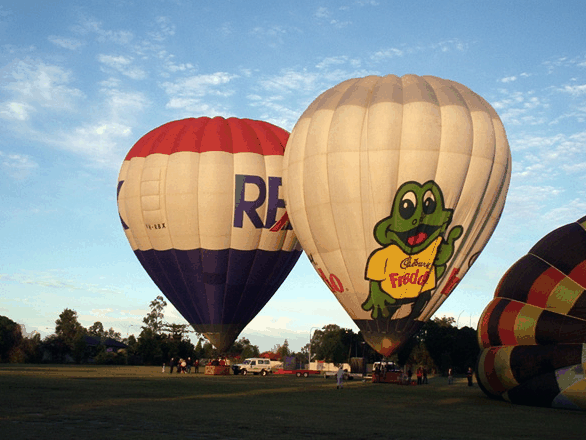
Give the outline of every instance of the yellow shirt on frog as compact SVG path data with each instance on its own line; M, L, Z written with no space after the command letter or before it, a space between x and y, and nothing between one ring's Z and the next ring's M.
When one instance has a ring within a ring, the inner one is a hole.
M396 299L417 297L421 292L435 288L436 284L435 271L433 264L442 237L438 237L426 248L417 254L409 255L396 245L392 244L373 253L367 262L366 279L381 282L381 289Z

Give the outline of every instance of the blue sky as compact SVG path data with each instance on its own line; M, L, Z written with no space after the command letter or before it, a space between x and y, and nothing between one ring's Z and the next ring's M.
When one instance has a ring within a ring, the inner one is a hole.
M116 204L116 179L125 154L142 135L163 123L180 118L217 115L265 120L290 131L309 103L325 90L346 79L370 74L433 75L462 83L490 101L504 122L513 156L513 178L503 216L492 239L468 274L435 315L456 317L460 325L475 325L503 273L547 232L586 215L585 179L586 163L586 9L582 1L454 1L450 2L340 1L253 2L217 1L205 7L186 1L124 1L0 2L0 313L44 336L53 332L58 314L65 308L73 308L86 328L98 320L124 334L138 334L149 303L160 293L132 253L119 222ZM332 323L358 330L303 256L275 296L241 334L265 351L287 339L295 351L308 342L310 329ZM165 315L171 322L184 322L170 306Z

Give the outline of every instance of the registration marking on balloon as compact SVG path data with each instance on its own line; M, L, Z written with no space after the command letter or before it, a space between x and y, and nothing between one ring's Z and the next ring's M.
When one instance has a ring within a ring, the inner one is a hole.
M318 266L314 259L310 253L309 259L312 264L324 282L328 287L332 293L341 293L346 290L343 285L340 279L334 273L330 273L329 277L325 274L323 270Z

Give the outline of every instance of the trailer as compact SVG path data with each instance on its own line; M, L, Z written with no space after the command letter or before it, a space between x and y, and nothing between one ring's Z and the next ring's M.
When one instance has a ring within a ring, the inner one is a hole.
M348 372L345 368L344 372L343 379L344 380L363 379L365 376L361 373L356 373ZM336 377L337 375L337 370L335 371L324 371L322 375L325 379L327 379L331 377Z
M294 375L297 377L303 377L307 378L311 375L319 375L320 371L316 370L302 369L295 369L287 370L283 369L279 369L273 374L283 374Z

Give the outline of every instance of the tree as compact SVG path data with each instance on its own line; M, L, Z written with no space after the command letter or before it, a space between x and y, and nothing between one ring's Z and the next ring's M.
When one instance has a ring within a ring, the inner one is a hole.
M163 363L163 355L161 347L160 335L157 335L153 329L144 326L140 335L139 335L137 347L138 351L142 357L143 362L148 365L155 365Z
M55 334L47 336L42 343L42 349L45 349L48 353L50 357L50 361L55 362L62 363L65 361L67 354L69 354L71 350L67 345L62 337Z
M344 329L334 324L330 324L325 326L320 330L315 331L312 338L312 353L316 353L315 359L320 359L329 362L339 363L348 361L351 353L353 336L356 336L351 329Z
M168 336L174 339L179 340L183 340L186 335L191 331L189 324L162 323L161 328L164 332L168 333Z
M10 362L15 355L22 341L22 331L20 325L5 316L0 316L0 362Z
M55 333L58 337L62 338L66 345L71 349L73 349L75 339L79 333L84 334L88 334L85 328L78 322L77 313L76 311L66 308L59 316L59 317L55 322L56 324Z
M160 334L163 329L164 324L163 321L164 316L163 311L167 304L163 297L159 295L149 304L150 310L146 317L142 319L145 324L146 325L142 327L143 329L147 328L151 330L156 335Z
M96 321L93 325L88 328L88 335L102 339L105 335L105 331L103 325L100 321Z
M116 332L112 327L105 333L104 337L107 339L112 339L119 342L122 342L123 340L122 336L120 332Z
M280 357L281 360L285 360L285 358L291 355L291 352L289 348L289 344L287 339L285 339L284 343L280 346L278 348L276 352Z
M42 360L42 352L41 348L42 346L41 337L39 333L35 331L31 337L24 337L21 344L24 355L24 362L29 363L40 363Z
M242 359L253 357L258 357L260 353L258 346L251 344L249 339L242 337L234 342L234 343L227 352L228 356L235 357L239 357ZM195 350L199 353L203 348L201 344L202 339L200 338L197 346Z
M452 368L457 372L463 373L469 367L474 365L479 353L476 331L469 327L459 329L454 325L456 321L453 317L437 317L430 321L426 322L415 336L407 341L397 354L398 363L402 365L409 364L425 365L431 368L437 367L442 374L447 374L447 369Z

